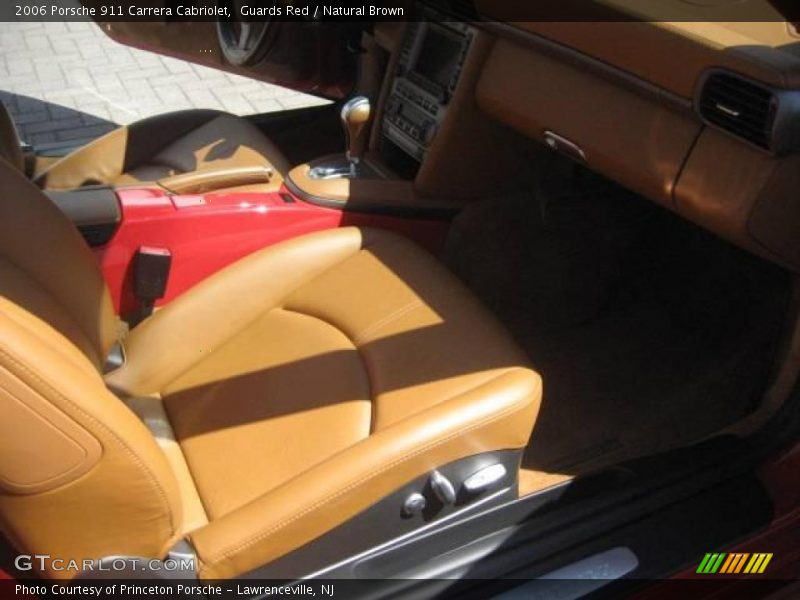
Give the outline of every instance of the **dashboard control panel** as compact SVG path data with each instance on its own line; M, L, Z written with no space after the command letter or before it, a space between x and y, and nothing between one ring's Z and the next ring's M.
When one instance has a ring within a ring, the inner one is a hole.
M418 162L422 162L437 133L457 84L475 33L474 29L463 23L442 21L433 11L426 11L423 16L425 20L409 23L385 107L382 128L382 135Z

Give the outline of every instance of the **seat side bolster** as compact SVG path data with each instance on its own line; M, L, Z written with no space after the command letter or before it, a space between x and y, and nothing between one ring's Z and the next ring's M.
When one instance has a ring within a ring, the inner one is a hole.
M166 461L152 437L142 423L106 389L102 379L90 363L65 337L36 317L0 298L0 435L7 460L0 467L0 528L22 553L49 553L66 561L120 554L161 558L182 532L182 510L177 485ZM42 575L57 578L74 577L74 572L48 570ZM27 460L34 466L21 467L16 461Z
M284 242L257 252L233 264L192 288L134 329L125 340L127 359L126 365L106 376L107 383L120 392L132 396L158 394L177 377L267 311L277 307L291 291L360 250L362 246L362 234L357 228L344 228L316 234L311 242L309 237Z
M522 368L513 368L486 383L383 430L293 479L276 490L194 532L191 537L200 562L199 574L202 579L228 578L244 574L304 545L348 520L408 482L437 467L459 459L489 451L521 448L527 444L541 399L541 379L535 372Z

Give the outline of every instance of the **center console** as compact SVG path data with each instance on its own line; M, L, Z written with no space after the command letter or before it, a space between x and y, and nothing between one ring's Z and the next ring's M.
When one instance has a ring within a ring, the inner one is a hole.
M443 21L426 11L424 21L409 23L396 67L384 113L381 145L383 150L388 150L386 160L391 163L391 149L397 148L418 162L422 162L446 114L448 105L457 85L460 73L475 35L474 29L463 23Z
M315 204L350 211L390 214L403 217L450 220L459 208L443 196L428 194L416 186L416 178L444 120L457 118L463 92L459 83L472 48L478 46L478 31L465 23L444 20L443 16L425 7L415 17L420 20L406 24L402 37L390 46L394 59L383 86L382 110L370 136L367 124L372 114L369 97L356 96L341 107L341 120L348 143L344 155L326 156L296 167L289 172L285 184L296 196Z

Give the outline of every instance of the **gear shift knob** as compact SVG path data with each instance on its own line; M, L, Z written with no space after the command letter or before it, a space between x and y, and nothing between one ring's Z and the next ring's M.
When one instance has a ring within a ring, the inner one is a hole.
M366 146L363 134L370 119L371 107L369 99L363 96L356 96L344 104L341 110L341 119L347 142L346 156L350 166L351 176L355 176L358 164L363 156Z

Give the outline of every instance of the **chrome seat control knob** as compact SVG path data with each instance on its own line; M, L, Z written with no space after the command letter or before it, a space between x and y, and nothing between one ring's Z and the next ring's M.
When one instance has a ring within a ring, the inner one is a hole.
M430 479L431 488L439 500L445 505L451 505L455 504L456 498L456 492L452 483L443 475L438 471L434 470L431 474Z
M420 493L414 492L406 498L403 507L404 513L408 516L414 516L422 513L426 507L427 502L424 496Z

